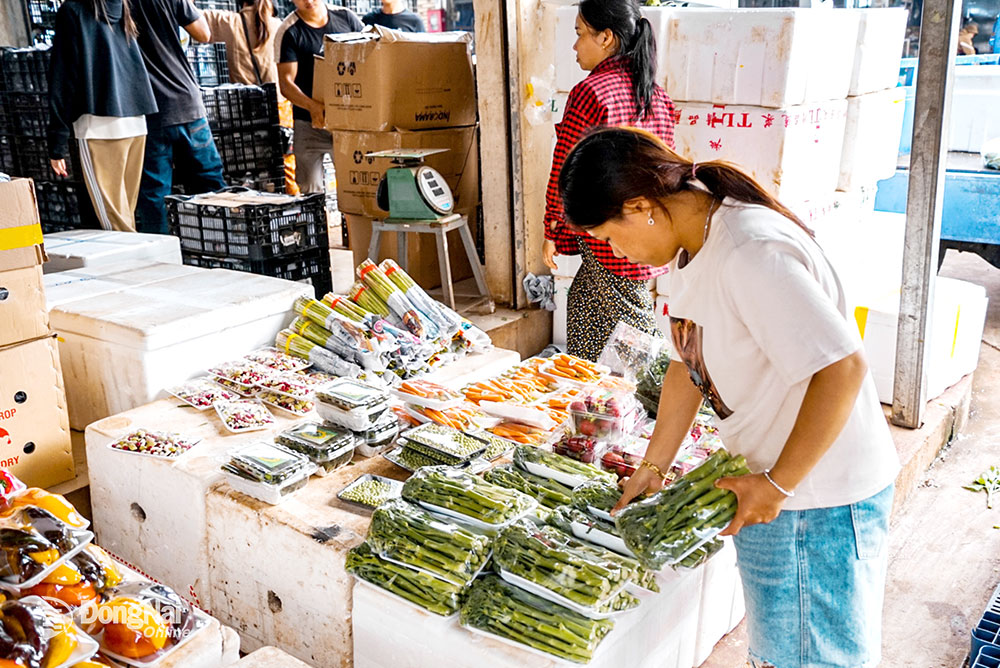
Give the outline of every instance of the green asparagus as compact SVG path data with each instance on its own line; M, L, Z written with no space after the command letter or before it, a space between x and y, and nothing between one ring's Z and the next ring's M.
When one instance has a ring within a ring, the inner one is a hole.
M510 585L493 575L475 581L468 598L462 608L460 617L462 625L482 630L558 657L578 663L589 663L600 642L613 630L614 624L611 620L593 620Z
M499 525L522 516L531 511L536 504L534 500L521 492L494 485L466 472L444 466L422 467L409 478L403 488L403 498L414 503L420 502L452 511L456 513L487 524Z
M411 568L384 560L377 555L366 542L348 551L346 559L346 570L359 578L399 596L438 615L448 616L456 612L466 591L465 587L450 583Z
M554 509L561 505L570 503L573 490L567 486L555 481L544 478L519 469L509 464L489 470L485 473L484 477L488 482L512 489L518 490L533 497L546 508Z
M743 456L733 457L722 448L714 453L700 466L680 478L668 487L647 499L630 505L616 516L616 523L622 538L628 547L646 567L657 570L668 564L672 564L683 558L707 537L713 537L731 521L736 511L736 497L732 492L716 488L714 482L722 477L750 474Z
M602 479L589 481L575 488L572 494L572 505L582 511L589 512L590 507L607 512L615 506L622 496L622 491L617 484Z
M721 539L716 539L699 548L673 566L674 569L685 568L690 569L695 568L703 564L722 548L725 545Z
M458 585L467 585L489 559L490 539L455 523L440 519L404 501L397 499L381 505L374 511L367 539L370 546L384 558L393 559L437 576Z
M571 458L532 446L520 445L515 449L514 458L515 465L527 471L527 464L533 463L538 464L562 473L587 479L603 479L613 483L617 478L613 473L603 471L591 465L579 462Z

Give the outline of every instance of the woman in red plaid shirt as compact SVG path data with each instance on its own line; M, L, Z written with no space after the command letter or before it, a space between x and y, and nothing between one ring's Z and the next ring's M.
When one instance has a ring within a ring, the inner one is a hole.
M555 255L583 255L583 262L568 295L567 334L568 351L572 354L596 361L618 322L623 321L643 331L660 335L654 319L654 305L648 285L651 279L666 272L666 267L639 265L617 257L606 242L577 234L566 224L558 188L558 177L566 156L581 137L593 127L623 125L645 128L673 147L674 107L662 87L654 83L656 46L651 24L640 13L637 0L582 0L576 22L576 61L591 73L571 90L562 121L556 125L557 139L546 197L544 261L552 269L556 269Z

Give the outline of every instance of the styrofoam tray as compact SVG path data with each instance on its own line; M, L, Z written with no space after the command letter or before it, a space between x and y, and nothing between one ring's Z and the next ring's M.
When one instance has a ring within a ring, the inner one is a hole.
M634 559L635 555L627 546L620 537L608 533L600 529L595 528L576 521L571 521L571 528L574 536L580 539L605 548L622 555Z
M389 596L413 608L425 613L434 615L442 619L449 620L456 618L460 612L457 611L447 616L443 616L427 609L422 606L399 595L393 592L361 578L353 573L352 575L357 584L365 586L375 590L381 593Z
M341 502L371 511L375 508L369 505L348 499L342 496L347 492L359 484L367 480L376 479L387 482L390 486L390 492L385 501L392 500L401 496L403 486L402 482L389 478L372 474L363 474L342 489L337 493L337 497Z
M550 431L559 426L549 416L533 407L497 402L481 401L478 405L481 410L490 415L507 420L520 423L546 431Z
M571 666L588 665L599 657L607 637L605 637L595 650L589 663L580 663L569 660L505 637L478 628L470 625L460 624L461 627L472 634L491 639L526 652L553 662L555 665L564 666Z
M491 531L498 531L508 526L514 522L532 513L537 505L537 501L532 498L532 505L523 513L502 523L496 524L487 523L475 518L454 511L421 501L417 501L419 505L432 512L447 517L461 521L475 528Z
M108 449L117 452L125 454L146 457L168 461L176 461L192 450L200 443L200 440L191 441L191 446L185 451L173 456L161 455L156 455L142 452L126 450L114 447L115 441L107 445Z
M312 362L295 356L271 346L266 346L253 351L247 354L244 358L280 373L285 372L296 372L308 368L312 366ZM293 368L285 369L276 368L259 360L266 359L268 355L272 355L276 352L289 359L289 365ZM259 359L255 360L256 355Z
M156 655L142 658L128 658L103 649L103 653L109 657L123 664L140 668L154 668L164 662L175 652L203 629L209 625L211 618L195 606L191 606L191 611L194 618L194 628L167 651L162 651Z
M448 401L442 401L415 395L403 392L397 389L391 389L390 394L402 402L433 409L441 411L457 407L466 401L464 397L460 396Z
M215 390L212 386L217 387L219 392L224 392L230 394L233 400L239 396L234 390L222 386L212 377L201 377L172 387L167 389L167 393L197 410L202 411L210 409L215 401L204 406L199 406L194 404L179 394L186 386L198 384L203 386L202 391L206 391L205 385L209 389ZM225 399L216 399L219 400L227 400Z
M81 533L81 542L71 550L67 552L37 575L22 583L12 583L0 580L0 590L17 592L31 588L39 584L54 571L60 566L64 564L73 558L94 540L94 533L88 530L83 530Z
M587 508L590 513L596 517L603 520L611 522L615 522L615 518L607 511L600 509L588 504Z
M616 611L601 613L572 601L553 591L507 571L502 568L498 569L500 577L509 583L531 593L586 617L590 619L601 620L607 619L634 611L638 606L625 611ZM618 588L607 598L608 602L618 596L626 587L627 582Z
M292 399L296 401L305 401L313 403L314 408L303 412L295 411L289 408L280 405L271 400L266 394L271 390L263 390L257 395L257 399L268 406L283 411L288 414L297 417L306 417L312 415L315 411L315 400ZM280 395L285 397L292 398L287 395Z
M441 581L454 586L463 587L470 585L475 579L479 577L490 563L492 556L492 549L488 554L486 558L474 574L466 582L457 582L439 574L417 566L412 565L382 553L376 553L378 557L388 562L417 571Z
M82 630L75 621L72 625L78 642L72 653L68 656L66 660L52 668L70 668L75 665L94 656L100 649L99 643ZM21 599L23 603L36 604L44 604L58 613L60 611L55 608L46 600L39 596L35 595Z
M571 488L574 488L590 480L584 477L558 471L542 464L535 462L524 462L524 466L528 472L549 479L559 482Z
M262 482L255 482L224 470L222 472L227 482L233 489L270 505L276 505L304 487L307 483L309 478L317 468L315 464L310 464L299 473L277 485L273 485ZM293 488L291 492L282 493L289 488Z
M224 412L228 403L217 403L215 407L216 412L224 428L231 433L237 434L242 433L246 433L268 429L275 423L274 417L270 413L263 404L259 404L271 419L269 421L256 425L239 429L233 429L228 425Z
M259 387L255 385L244 385L223 377L212 375L212 381L218 384L225 389L235 393L244 398L250 398L256 395L259 391Z

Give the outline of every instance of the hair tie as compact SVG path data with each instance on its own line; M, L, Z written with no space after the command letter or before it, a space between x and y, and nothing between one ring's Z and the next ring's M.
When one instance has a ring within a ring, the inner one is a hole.
M692 163L691 172L691 178L692 180L696 179L696 174L698 166L698 164L696 163Z

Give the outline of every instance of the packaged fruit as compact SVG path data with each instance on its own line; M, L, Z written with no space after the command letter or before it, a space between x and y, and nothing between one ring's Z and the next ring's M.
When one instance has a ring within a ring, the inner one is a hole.
M78 628L71 618L59 612L38 596L30 596L20 600L7 600L0 605L0 666L7 668L59 668L73 665L93 655L98 649L98 645Z
M600 440L616 442L631 433L637 426L643 416L641 407L632 395L605 390L595 390L570 403L569 410L572 420L572 427L575 433Z
M587 464L596 464L607 445L590 436L578 435L567 435L553 445L553 450L559 454Z
M626 442L611 444L600 460L601 468L615 473L620 479L629 477L635 473L641 463L650 442L644 438L638 437Z

